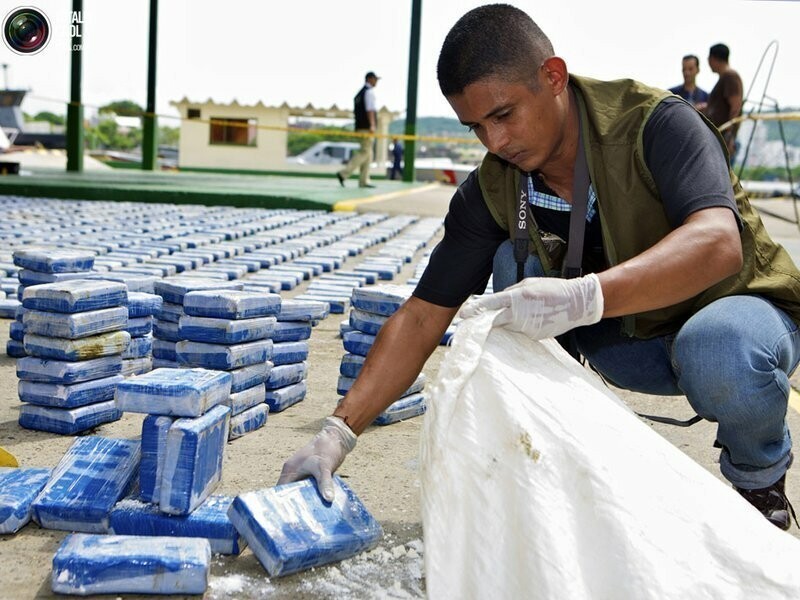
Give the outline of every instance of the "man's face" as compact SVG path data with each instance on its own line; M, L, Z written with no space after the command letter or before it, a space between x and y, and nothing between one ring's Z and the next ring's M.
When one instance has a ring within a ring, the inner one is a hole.
M685 84L694 84L697 75L699 71L699 67L694 59L684 59L682 62L682 71Z
M491 77L468 85L462 93L446 97L461 122L475 132L477 137L488 150L525 171L531 171L544 168L557 152L563 140L566 123L566 110L546 82L541 69L537 73L540 85L538 90L534 91L526 83L509 83L498 77Z
M369 77L365 80L373 87L375 87L377 85L378 79L377 77Z
M711 71L715 73L719 73L719 61L713 56L709 55L708 60L709 68L710 66Z

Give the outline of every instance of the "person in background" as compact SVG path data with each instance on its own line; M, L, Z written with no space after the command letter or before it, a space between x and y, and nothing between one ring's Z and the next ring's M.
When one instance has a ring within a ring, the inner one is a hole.
M710 93L707 104L703 110L704 114L718 127L741 115L743 103L743 82L738 73L729 66L729 48L724 44L719 43L712 46L709 51L708 63L712 71L719 75L719 79ZM736 135L740 125L736 124L726 129L722 134L725 140L730 158L732 164L736 153Z
M689 54L683 57L682 64L683 84L670 88L669 91L681 97L697 108L702 108L708 102L708 93L697 86L696 81L697 74L699 73L699 60L697 56Z
M354 98L355 132L361 134L361 147L358 152L354 153L350 160L344 168L335 174L341 186L344 187L346 179L357 169L359 169L359 188L375 188L370 182L370 165L373 159L373 153L374 135L376 131L377 119L377 107L374 89L377 84L379 78L374 72L370 71L365 75L365 83Z
M699 416L715 424L721 473L769 522L788 530L792 512L785 491L785 475L792 462L792 441L786 421L791 375L800 359L800 273L787 252L769 236L726 158L725 143L715 126L674 94L628 79L603 81L571 74L543 31L526 13L510 5L494 4L473 9L460 18L445 38L436 69L441 90L462 124L470 128L488 151L480 165L455 192L445 219L445 231L411 297L382 326L356 381L314 438L285 462L279 484L314 476L323 497L333 499L332 475L365 429L412 384L465 300L484 291L491 275L495 292L468 302L459 313L465 318L496 310L493 324L538 340L569 334L578 353L605 379L620 388L662 396L684 395ZM570 240L573 224L581 233Z
M393 138L392 155L393 162L390 175L390 179L402 178L402 171L403 147L398 138Z

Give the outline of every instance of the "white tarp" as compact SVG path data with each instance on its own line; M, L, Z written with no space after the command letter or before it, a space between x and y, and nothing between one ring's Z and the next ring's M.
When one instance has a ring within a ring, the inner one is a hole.
M592 374L568 357L553 339L538 342L502 329L491 329L492 313L462 322L433 387L423 428L421 476L427 594L431 598L516 598L616 600L800 598L800 541L770 524L739 495L646 426Z

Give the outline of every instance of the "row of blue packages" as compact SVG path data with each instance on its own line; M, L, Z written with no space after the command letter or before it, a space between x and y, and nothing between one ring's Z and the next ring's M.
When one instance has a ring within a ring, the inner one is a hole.
M65 435L74 435L94 428L100 425L119 420L123 415L114 401L110 401L96 402L74 408L59 408L29 404L21 404L19 411L18 423L23 428Z
M268 361L272 355L273 339L265 339L257 341L233 345L211 344L184 340L176 343L176 353L179 363L188 366L226 371Z
M31 505L46 484L50 477L51 470L44 468L12 468L0 467L0 534L10 534L16 532L31 520Z
M17 249L13 255L13 264L22 268L44 273L89 272L93 267L96 254L92 252L66 248L44 247Z
M191 316L235 320L274 316L280 313L282 300L279 294L250 292L238 290L215 290L211 291L193 291L186 294L183 300L183 307L186 314Z
M122 354L128 347L131 341L131 335L125 331L114 331L84 338L74 339L44 336L30 333L26 333L24 337L24 347L28 355L40 358L67 361L80 361Z
M235 320L231 319L189 316L180 317L178 329L178 334L182 340L221 344L237 344L260 340L270 337L276 323L275 317L269 316Z
M128 309L124 306L110 307L76 313L70 313L31 309L24 312L23 317L24 333L29 334L35 334L60 338L77 339L126 328L128 324Z
M229 398L232 378L229 373L196 368L198 369L156 369L143 375L128 379L117 386L115 399L121 411L184 417L198 417Z
M70 313L84 312L127 305L127 287L124 283L102 280L80 279L75 280L29 287L24 290L22 304L25 308L49 312Z

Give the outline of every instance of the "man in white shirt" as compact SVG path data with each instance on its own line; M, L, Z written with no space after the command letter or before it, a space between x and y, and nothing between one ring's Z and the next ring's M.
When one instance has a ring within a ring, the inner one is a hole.
M370 183L369 170L373 157L374 134L376 130L376 122L377 108L374 89L379 78L374 72L370 71L365 75L365 83L354 98L355 132L362 134L360 150L352 156L350 160L342 170L335 174L341 186L345 187L345 181L356 169L360 169L359 182L359 188L371 188L376 187Z

